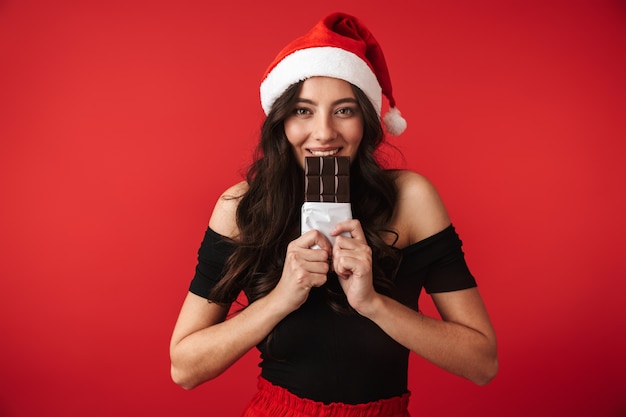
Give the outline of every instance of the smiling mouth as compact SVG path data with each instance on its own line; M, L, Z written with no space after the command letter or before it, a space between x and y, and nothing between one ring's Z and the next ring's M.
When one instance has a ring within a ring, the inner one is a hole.
M341 149L342 148L334 148L336 149L317 150L311 149L307 149L308 152L315 156L333 156L337 154Z

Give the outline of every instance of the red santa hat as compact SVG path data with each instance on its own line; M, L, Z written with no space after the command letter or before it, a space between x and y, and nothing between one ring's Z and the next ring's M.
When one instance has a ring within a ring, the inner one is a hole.
M290 85L314 76L325 76L341 79L351 83L358 87L367 95L380 117L382 109L382 95L386 95L389 105L389 112L383 116L383 123L388 133L395 135L401 134L406 128L407 123L398 110L393 96L390 76L382 49L370 31L355 17L342 13L333 13L320 21L307 33L287 45L278 55L265 72L260 88L261 105L267 116L275 101Z

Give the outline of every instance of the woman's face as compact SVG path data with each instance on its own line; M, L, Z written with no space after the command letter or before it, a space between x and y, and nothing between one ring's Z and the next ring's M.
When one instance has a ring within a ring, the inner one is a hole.
M303 82L298 98L290 115L284 122L285 133L301 166L304 167L305 156L349 156L352 161L356 155L363 135L363 116L351 86L348 82L334 78L324 77L312 77Z

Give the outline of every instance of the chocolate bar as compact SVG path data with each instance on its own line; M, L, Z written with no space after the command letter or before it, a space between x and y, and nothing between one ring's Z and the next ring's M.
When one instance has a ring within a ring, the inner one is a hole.
M336 237L330 234L336 224L352 218L350 199L349 180L350 163L348 157L305 157L305 200L302 206L301 221L301 232L305 233L311 230L318 230L326 236L332 245ZM344 232L344 236L350 236L349 232ZM320 248L317 244L312 248Z
M349 157L345 156L330 156L326 157L305 157L305 202L323 202L346 203L350 203L349 178L349 169L350 171Z

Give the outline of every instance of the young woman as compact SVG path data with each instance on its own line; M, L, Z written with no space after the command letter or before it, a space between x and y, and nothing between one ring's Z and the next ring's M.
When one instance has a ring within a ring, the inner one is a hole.
M171 339L172 379L187 390L218 376L254 346L261 352L259 390L245 411L244 416L408 416L407 360L411 351L446 370L482 385L490 381L497 372L496 337L473 277L465 263L460 240L432 183L415 172L383 169L377 161L375 152L384 139L384 125L388 133L400 134L406 125L395 107L388 71L379 45L362 23L352 16L338 13L326 17L305 35L288 45L268 68L261 86L261 101L267 117L263 125L257 156L244 181L227 189L216 204L199 252L198 264ZM334 242L318 230L300 233L300 210L304 200L304 165L306 156L350 156L350 197L353 219L339 222L330 233ZM431 296L442 319L427 317L419 312L418 299L423 287ZM249 302L240 312L228 317L229 308L243 290ZM388 98L390 112L381 120L381 97Z

